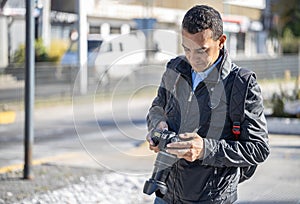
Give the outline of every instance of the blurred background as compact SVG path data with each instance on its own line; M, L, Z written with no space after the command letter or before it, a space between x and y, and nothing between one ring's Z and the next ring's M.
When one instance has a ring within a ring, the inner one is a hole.
M205 0L84 0L35 0L34 5L35 71L34 143L33 156L35 163L53 162L57 164L107 169L128 174L134 173L147 174L151 172L154 157L144 143L147 131L145 118L149 107L159 85L167 60L184 53L181 46L180 27L183 16L189 8L197 4L205 4L214 7L221 13L224 23L224 32L227 36L226 47L235 63L256 72L263 93L265 109L272 143L272 156L257 178L256 183L249 187L242 188L242 201L255 200L259 202L266 199L270 204L276 201L299 201L299 183L300 175L295 173L299 167L299 140L300 130L300 90L300 0L215 0L211 1ZM23 158L24 121L25 52L26 9L24 0L0 0L0 182L6 182L0 189L0 200L12 199L11 192L23 198L28 195L18 193L18 185L1 178L1 173L22 168ZM43 180L43 185L50 185L47 181L55 177L47 170L41 170L52 176ZM293 177L286 178L281 172L292 172ZM258 183L261 187L259 194L256 190ZM120 190L117 184L115 192ZM281 186L274 185L280 181ZM56 174L64 171L60 169Z
M291 0L288 5L284 0L272 0L238 1L232 0L202 1L190 0L185 2L169 0L87 0L80 9L76 0L67 1L49 0L35 0L34 16L35 20L35 43L36 97L41 99L52 96L65 98L74 94L83 94L94 92L97 85L97 92L103 92L104 88L98 86L100 79L103 84L111 85L105 87L106 92L110 87L114 87L114 79L131 75L141 75L134 80L142 77L145 66L151 64L164 65L167 60L182 53L180 38L180 24L186 10L196 4L209 4L221 12L224 22L224 32L228 38L226 46L235 63L253 70L257 73L259 80L269 88L266 93L267 104L270 114L280 115L289 114L294 115L298 113L288 107L285 109L278 104L299 99L299 40L300 32L299 9L299 0ZM0 0L0 62L1 104L7 104L11 101L20 101L23 97L25 50L25 2L18 0ZM82 24L82 29L86 35L81 35L85 57L84 63L87 68L86 83L79 82L78 87L74 86L79 69L82 63L78 59L79 24ZM80 12L85 22L79 23ZM85 86L84 92L79 86ZM270 87L268 82L275 82Z

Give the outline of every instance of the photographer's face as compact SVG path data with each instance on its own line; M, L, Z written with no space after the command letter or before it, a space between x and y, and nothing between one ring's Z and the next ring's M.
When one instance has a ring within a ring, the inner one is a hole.
M186 56L194 71L198 72L202 72L204 71L212 65L217 59L219 55L220 50L222 49L226 40L226 36L222 35L218 40L213 40L212 35L212 31L209 29L204 30L204 31L193 34L190 33L183 29L182 32L182 45Z

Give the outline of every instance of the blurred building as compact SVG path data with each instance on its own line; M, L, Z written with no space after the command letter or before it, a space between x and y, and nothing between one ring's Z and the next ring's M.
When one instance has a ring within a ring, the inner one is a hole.
M181 21L186 10L197 4L204 4L212 6L222 13L224 24L224 32L228 35L227 47L233 57L248 57L255 56L259 54L270 54L267 48L267 31L264 30L261 17L266 7L265 0L246 0L242 1L232 0L213 0L215 1L193 0L182 1L178 0L125 0L121 1L113 0L85 0L87 11L87 18L88 24L87 33L103 35L122 34L139 29L148 29L167 30L173 33L172 37L166 44L166 37L161 33L154 34L152 41L161 49L174 53L181 53L179 33ZM60 1L62 0L36 0L36 8L35 12L36 22L36 37L42 37L46 46L50 46L52 39L60 39L69 40L71 31L77 28L76 0ZM20 44L24 44L25 40L25 5L24 1L16 0L0 0L0 4L1 8L0 13L0 67L5 67L9 62L12 55Z

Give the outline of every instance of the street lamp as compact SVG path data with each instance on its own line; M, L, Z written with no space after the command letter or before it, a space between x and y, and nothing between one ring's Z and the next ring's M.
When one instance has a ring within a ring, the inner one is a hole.
M32 152L34 137L34 122L33 118L34 104L34 82L35 84L34 63L35 59L34 52L34 15L33 17L34 5L33 0L26 0L26 59L25 70L26 68L25 75L25 133L24 148L25 152L24 163L24 168L23 172L24 174L24 179L32 179L33 175L31 170L32 162Z

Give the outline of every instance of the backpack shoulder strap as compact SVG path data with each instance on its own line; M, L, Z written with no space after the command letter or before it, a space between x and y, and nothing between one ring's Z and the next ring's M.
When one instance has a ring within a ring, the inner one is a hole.
M232 131L235 136L235 140L239 140L240 132L240 126L243 121L245 117L245 103L248 91L249 81L251 76L254 76L256 79L255 73L247 69L242 68L238 68L236 71L233 83L231 95L230 97L229 114L233 124L232 127ZM254 173L257 167L257 165L252 165L250 166L240 167L240 174L239 183L241 183L250 178Z
M248 91L249 80L251 75L255 76L254 72L244 68L238 68L235 74L230 98L229 113L230 118L233 124L232 129L232 131L236 138L236 140L238 140L240 133L240 126L245 116L244 110L245 108L245 103Z

